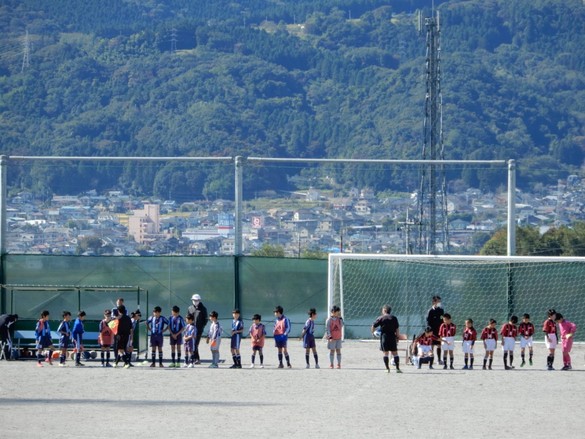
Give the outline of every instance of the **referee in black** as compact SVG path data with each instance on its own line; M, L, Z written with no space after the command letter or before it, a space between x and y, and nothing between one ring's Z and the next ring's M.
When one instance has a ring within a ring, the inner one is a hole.
M389 360L389 352L392 353L397 373L402 373L399 367L399 358L397 350L397 345L399 337L399 323L396 317L391 314L391 309L390 305L384 305L382 308L382 315L377 318L372 325L371 329L372 335L379 326L381 331L380 342L380 349L384 355L383 359L387 372L390 373Z

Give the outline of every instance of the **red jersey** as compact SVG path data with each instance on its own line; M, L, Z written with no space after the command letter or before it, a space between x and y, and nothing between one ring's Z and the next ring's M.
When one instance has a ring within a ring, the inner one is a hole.
M498 333L496 328L485 327L482 332L481 337L482 340L493 339L498 340Z
M516 338L516 337L518 333L518 328L513 324L509 322L502 326L500 333L503 337L509 337Z
M456 332L456 325L452 323L442 323L439 329L439 336L442 337L451 337L455 336Z
M432 334L428 336L425 334L423 334L415 341L422 346L431 346L433 343L433 341L437 341L439 340L436 336L432 335Z
M477 338L477 332L474 327L470 328L467 328L467 326L464 330L463 335L463 341L475 341Z
M556 326L555 322L549 319L548 319L544 322L543 327L543 332L545 332L547 334L556 334Z
M519 325L518 330L519 335L526 337L530 337L534 334L535 330L534 324L530 322L524 323L524 322Z

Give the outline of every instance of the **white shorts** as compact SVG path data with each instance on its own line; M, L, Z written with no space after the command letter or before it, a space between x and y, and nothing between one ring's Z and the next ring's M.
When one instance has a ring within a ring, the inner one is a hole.
M494 351L496 347L496 343L497 343L495 339L486 339L485 341L484 339L485 346L485 350L488 351Z
M555 349L557 345L557 338L555 333L550 333L552 334L548 334L548 338L545 334L545 344L548 350L549 349ZM549 340L550 338L550 342Z
M441 349L444 351L453 351L454 349L454 337L444 337L444 340L441 345Z
M527 338L523 337L520 338L520 347L523 349L527 347L532 347L533 345L533 337L531 336Z
M474 347L473 342L468 340L469 341L463 341L462 344L463 353L466 354L473 354L473 349Z
M428 356L432 355L432 346L426 345L418 345L418 356L420 357L424 356Z
M503 351L511 351L513 352L515 348L515 344L516 340L514 337L503 337L503 343L502 347Z

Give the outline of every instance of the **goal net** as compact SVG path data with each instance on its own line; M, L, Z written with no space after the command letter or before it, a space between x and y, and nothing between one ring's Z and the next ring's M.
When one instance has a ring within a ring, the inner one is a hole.
M345 323L345 338L362 338L371 337L369 329L372 323L381 312L382 305L389 304L401 327L401 332L410 336L420 333L426 325L426 317L434 295L441 296L444 310L452 315L460 337L466 318L472 318L478 333L492 317L501 325L512 315L516 315L521 319L522 314L529 313L536 328L535 340L541 339L540 329L549 308L554 308L585 331L585 258L505 257L402 255L330 254L328 269L328 308L335 304L341 307ZM585 337L577 331L576 339L581 341Z

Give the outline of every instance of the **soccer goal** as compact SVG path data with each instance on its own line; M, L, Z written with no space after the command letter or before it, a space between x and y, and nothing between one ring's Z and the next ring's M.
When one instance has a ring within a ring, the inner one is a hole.
M466 318L473 318L477 330L484 327L490 318L495 318L500 326L512 315L529 314L537 329L536 339L540 338L539 327L545 319L547 309L553 308L562 313L565 318L576 323L580 327L585 328L585 258L507 257L352 254L330 254L328 268L328 308L337 303L341 308L345 323L345 338L370 338L369 326L380 313L382 305L389 304L400 323L402 332L410 335L421 332L426 324L426 317L433 295L441 295L444 311L451 314L457 326L459 337ZM577 340L585 339L578 331Z

